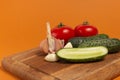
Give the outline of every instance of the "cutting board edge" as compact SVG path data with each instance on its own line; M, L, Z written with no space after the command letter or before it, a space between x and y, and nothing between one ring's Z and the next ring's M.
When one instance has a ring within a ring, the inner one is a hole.
M10 58L12 56L8 56L10 57L3 58L1 62L1 65L4 70L10 73L15 76L20 78L21 80L23 76L19 76L19 75L18 73L17 75L14 71L16 71L17 73L17 69L14 68L8 65L12 64L11 63L10 64L6 58ZM13 72L12 70L13 70L14 70Z
M15 63L13 63L10 61L9 61L11 57L12 56L4 58L3 59L1 63L4 70L5 68L5 71L9 72L22 80L57 80L57 78L53 76L40 72L38 72L35 70L31 68L32 72L33 71L32 73L34 74L28 74L30 73L26 70L28 68L30 68L30 67L25 64L21 63L17 61L18 62L14 61L13 62ZM36 72L43 75L43 77L39 77L38 75L34 75L35 72L36 74ZM23 68L21 69L22 68L18 69L17 67L24 67L25 68L26 67L26 69L22 70L24 69ZM14 68L13 66L14 64ZM22 74L23 73L25 74Z

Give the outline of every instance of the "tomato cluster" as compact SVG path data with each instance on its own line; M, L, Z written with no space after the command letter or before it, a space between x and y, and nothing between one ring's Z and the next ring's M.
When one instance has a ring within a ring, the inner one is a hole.
M88 22L83 22L83 24L79 25L76 26L75 29L72 29L70 26L64 25L61 23L56 27L51 30L52 36L53 36L58 39L64 40L66 44L68 40L73 37L85 37L92 36L98 34L98 29L97 28L93 26L88 24Z

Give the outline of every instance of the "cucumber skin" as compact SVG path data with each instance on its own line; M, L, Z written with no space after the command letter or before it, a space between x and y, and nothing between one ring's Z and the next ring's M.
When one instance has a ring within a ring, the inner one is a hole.
M103 46L107 48L108 48L108 52L110 53L114 53L120 51L120 40L118 39L114 39L116 38L112 39L104 39L96 40L86 41L86 42L81 44L78 46L79 48L88 47Z
M104 58L107 54L104 55L92 58L82 59L70 59L59 57L57 54L58 58L62 61L69 62L75 62L73 63L78 62L85 63L90 62L94 62L103 60Z
M81 43L92 40L105 39L109 38L109 36L105 34L99 34L94 36L88 37L75 37L68 40L68 42L71 42L74 48L77 48Z

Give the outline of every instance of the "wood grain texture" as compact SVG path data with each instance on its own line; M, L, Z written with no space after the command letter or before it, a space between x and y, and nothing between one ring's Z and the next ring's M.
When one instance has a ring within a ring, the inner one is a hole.
M120 51L119 53L111 54L107 55L104 60L98 62L84 63L72 63L60 62L62 61L52 63L50 62L45 61L44 58L45 55L41 53L40 54L39 48L34 48L36 49L33 49L23 52L17 54L4 58L2 62L2 67L3 65L4 69L16 75L22 79L23 80L111 80L120 75Z

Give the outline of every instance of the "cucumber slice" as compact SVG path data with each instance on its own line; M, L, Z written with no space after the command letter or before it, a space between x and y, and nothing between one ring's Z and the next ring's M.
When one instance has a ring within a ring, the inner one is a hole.
M102 60L105 56L106 54L107 56L108 50L107 48L102 46L97 46L99 47L94 47L80 48L64 48L60 50L56 53L58 57L62 60L72 62L86 62L95 61Z

